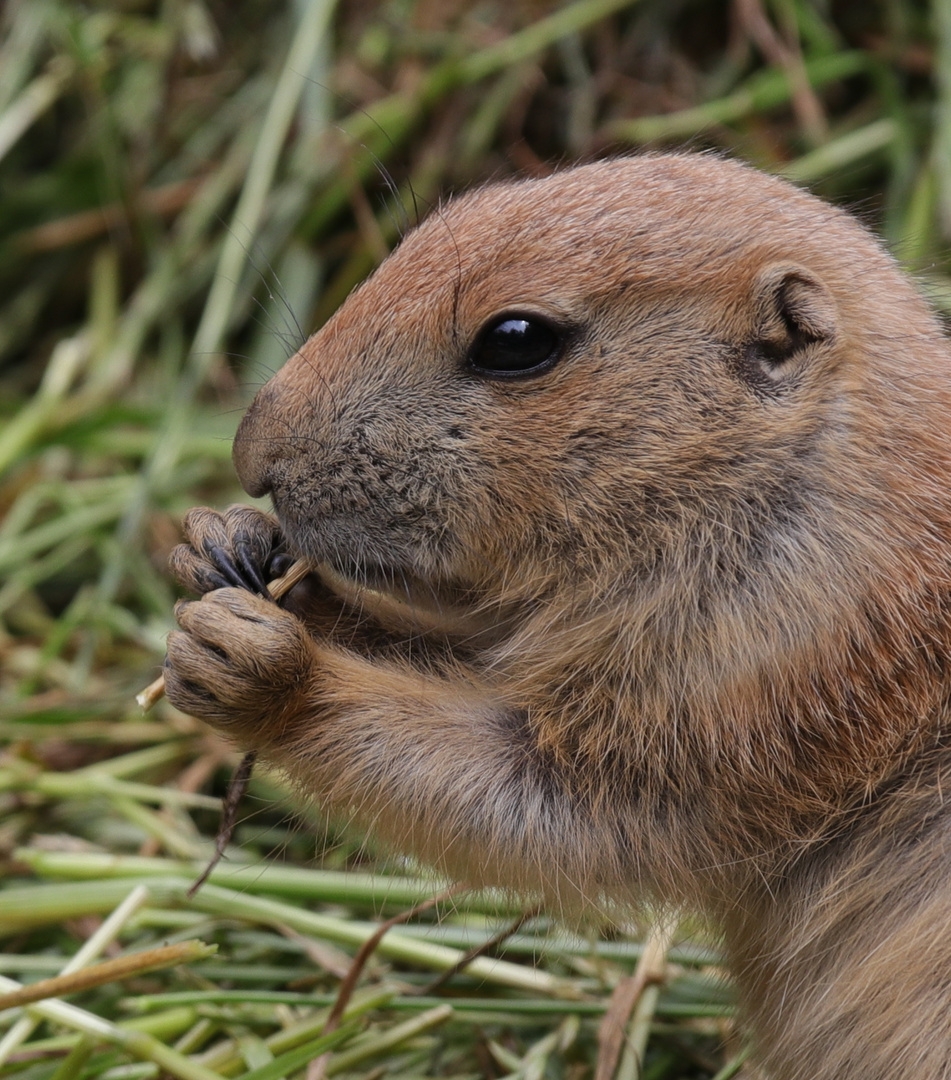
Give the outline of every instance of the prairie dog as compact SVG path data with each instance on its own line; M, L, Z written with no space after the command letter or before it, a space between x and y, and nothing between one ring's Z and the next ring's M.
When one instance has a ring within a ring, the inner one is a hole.
M581 166L547 178L479 189L431 215L258 394L235 437L234 463L248 493L273 497L276 519L247 508L192 512L172 568L203 599L181 605L167 651L169 699L286 768L320 804L462 879L539 890L570 906L601 896L658 899L703 910L720 923L760 1064L774 1080L951 1078L951 850L949 712L951 615L951 350L935 317L878 242L850 216L777 179L708 155L656 155ZM286 611L242 589L280 544L331 569Z

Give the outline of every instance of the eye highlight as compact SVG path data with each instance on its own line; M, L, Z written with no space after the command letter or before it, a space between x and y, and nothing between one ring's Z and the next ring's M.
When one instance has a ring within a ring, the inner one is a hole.
M564 333L541 316L518 313L506 313L492 319L480 331L468 353L468 364L476 373L491 377L508 378L538 374L550 368L561 354L564 342Z

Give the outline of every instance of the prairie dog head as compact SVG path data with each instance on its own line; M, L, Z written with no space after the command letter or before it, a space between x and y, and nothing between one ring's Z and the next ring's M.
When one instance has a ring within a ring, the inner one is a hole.
M780 578L794 563L804 597L812 580L835 592L843 557L873 576L893 557L878 528L862 528L861 518L906 514L906 494L920 518L920 489L908 495L908 470L942 473L947 455L936 430L927 449L921 443L922 413L949 403L936 323L875 240L849 216L776 179L715 157L662 155L611 161L570 169L548 178L480 189L433 213L259 393L238 431L233 454L240 478L251 495L270 493L293 547L345 575L470 593L490 602L534 600L555 590L612 590L673 573L748 590L766 562Z

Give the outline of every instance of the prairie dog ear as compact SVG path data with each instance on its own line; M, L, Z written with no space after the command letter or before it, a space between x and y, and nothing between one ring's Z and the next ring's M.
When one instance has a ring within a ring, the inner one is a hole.
M752 348L773 375L780 375L779 367L798 355L807 345L832 340L836 331L836 307L830 292L821 280L810 271L793 264L773 264L760 271L753 282L753 333Z

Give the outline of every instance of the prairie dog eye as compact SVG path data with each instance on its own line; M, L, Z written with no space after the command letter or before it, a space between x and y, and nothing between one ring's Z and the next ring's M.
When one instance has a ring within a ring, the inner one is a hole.
M561 354L564 338L562 331L540 316L517 313L507 313L494 318L481 329L469 351L468 365L477 373L485 376L507 378L539 374L551 367Z

